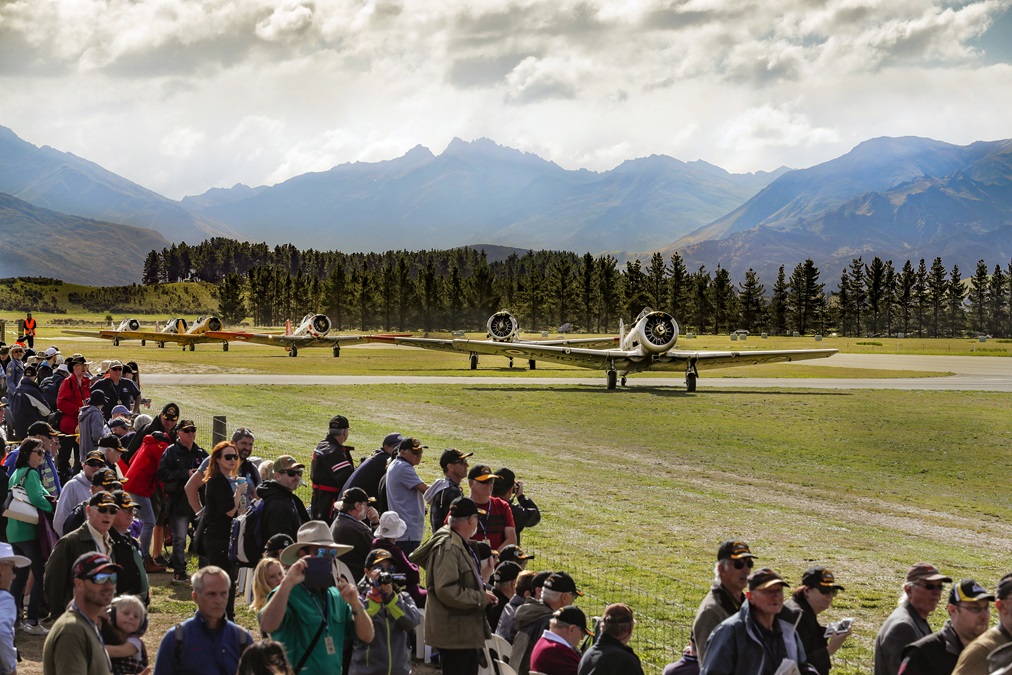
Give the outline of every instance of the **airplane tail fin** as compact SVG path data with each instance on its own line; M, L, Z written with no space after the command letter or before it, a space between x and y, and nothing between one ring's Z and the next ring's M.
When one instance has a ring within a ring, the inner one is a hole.
M624 348L625 338L625 330L624 319L620 318L619 323L619 344L620 348Z
M285 335L289 336L293 334L292 328L291 321L289 318L286 322Z

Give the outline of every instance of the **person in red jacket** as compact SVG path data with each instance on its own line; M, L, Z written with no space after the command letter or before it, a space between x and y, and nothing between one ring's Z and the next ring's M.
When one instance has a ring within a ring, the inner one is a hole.
M72 373L62 381L57 397L57 408L61 415L59 430L68 436L61 438L57 466L61 482L65 483L81 469L76 433L78 425L78 416L80 408L84 406L90 397L90 380L86 373L89 364L81 354L74 354L66 363ZM71 470L70 457L74 453L74 466Z
M126 475L128 492L139 507L138 515L142 523L140 542L145 568L148 573L158 573L165 572L166 568L156 563L151 556L151 541L158 514L154 512L152 499L160 489L157 474L160 460L163 454L172 441L164 431L156 431L144 437L127 470Z
M557 610L552 616L549 625L535 645L531 656L530 670L548 675L577 675L581 654L578 650L578 646L585 637L592 634L587 628L587 623L585 613L573 604Z

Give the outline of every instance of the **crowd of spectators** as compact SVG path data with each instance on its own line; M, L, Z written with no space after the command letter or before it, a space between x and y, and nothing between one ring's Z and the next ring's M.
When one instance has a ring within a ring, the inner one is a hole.
M0 402L0 426L4 426L4 492L32 505L38 518L10 517L0 529L0 675L16 671L15 633L45 637L43 656L45 673L231 674L236 673L410 673L417 640L422 640L445 674L470 675L507 667L520 675L635 675L644 671L630 643L636 624L634 609L622 602L606 606L594 622L580 605L580 582L563 569L527 570L537 557L519 546L523 529L538 526L542 515L514 471L475 462L473 454L452 447L439 453L440 476L429 485L418 471L428 447L418 438L391 433L356 466L349 418L335 414L307 466L289 453L263 462L255 456L255 433L245 426L207 452L196 442L198 427L175 402L166 403L154 418L143 413L137 366L111 361L96 365L77 353L65 361L54 346L29 363L25 344L0 352L8 398ZM665 669L665 675L829 675L834 655L852 634L848 619L824 626L819 618L844 588L824 565L811 566L794 589L774 568L760 565L746 542L727 540L718 547L712 587L701 600L684 655ZM969 578L955 583L929 563L916 563L907 573L896 609L882 625L875 643L874 675L985 675L1012 662L1012 591L1012 574L1003 578L993 594ZM187 583L197 611L158 637L157 656L149 666L146 610L152 583ZM251 606L258 624L252 633L234 622L239 599ZM927 620L939 603L949 583L946 623L934 633ZM254 560L240 560L236 550L238 533L256 543ZM312 495L308 508L296 492L308 476ZM53 378L58 378L55 406L49 406ZM992 602L1000 620L989 628ZM8 405L17 409L4 425ZM424 539L426 517L432 534Z

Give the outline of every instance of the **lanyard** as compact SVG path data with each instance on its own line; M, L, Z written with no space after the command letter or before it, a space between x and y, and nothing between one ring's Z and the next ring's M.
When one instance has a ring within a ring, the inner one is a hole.
M96 624L73 603L71 603L70 611L76 612L91 628L95 633L101 647L101 651L107 662L110 672L112 671L112 663L105 646L101 633Z

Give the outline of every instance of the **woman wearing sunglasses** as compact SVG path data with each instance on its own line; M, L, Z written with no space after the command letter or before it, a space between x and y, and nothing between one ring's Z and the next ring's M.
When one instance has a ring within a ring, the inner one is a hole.
M801 618L797 626L797 632L805 649L808 661L821 675L827 675L831 667L830 658L850 635L850 630L834 631L831 637L826 638L826 627L819 624L817 616L827 610L831 605L838 592L844 590L842 586L836 583L834 575L822 566L813 566L802 575L802 585L793 592L790 600L785 604L792 609L801 612Z
M240 458L236 448L230 441L222 441L215 446L210 455L207 473L204 480L206 488L204 508L197 532L197 550L207 557L209 563L228 571L231 583L226 613L229 620L234 620L235 585L238 571L235 564L227 557L232 521L239 512L247 486L245 479L236 480Z

